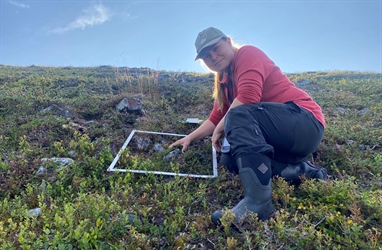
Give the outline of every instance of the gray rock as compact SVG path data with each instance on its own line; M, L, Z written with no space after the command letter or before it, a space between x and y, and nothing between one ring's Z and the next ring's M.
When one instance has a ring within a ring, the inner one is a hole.
M143 114L143 112L142 108L141 101L133 98L125 98L121 100L116 107L117 111L123 113L128 113Z
M367 114L369 111L370 113L370 108L365 108L359 111L358 112L358 116L363 116Z
M53 157L51 158L42 158L41 161L46 164L52 163L53 166L51 167L57 166L57 169L55 170L59 171L63 169L63 167L67 167L74 162L74 160L70 158L63 158L57 157Z
M68 118L70 117L70 113L69 111L62 108L55 104L53 104L48 107L40 111L42 113L49 113L49 112L55 115L63 117Z
M47 173L47 169L45 167L41 166L40 166L38 170L36 171L35 175L39 176L42 175L46 174Z
M74 158L75 157L77 156L77 153L73 150L69 151L68 154L69 156Z
M38 207L33 209L28 210L28 212L30 215L35 217L41 214L41 208Z
M166 155L163 158L164 161L170 161L175 160L176 156L178 156L181 152L181 150L180 149L176 149L170 152Z
M341 107L340 107L336 109L338 110L337 111L342 114L344 114L346 111L347 110Z
M350 139L346 141L348 142L347 143L350 145L352 145L354 142L355 141Z
M153 148L155 150L153 151L160 152L164 151L164 150L163 146L159 143L156 143Z
M358 148L359 151L365 151L367 149L365 145L360 145Z
M151 140L148 138L137 137L135 141L136 147L140 150L146 151L149 147L151 143Z

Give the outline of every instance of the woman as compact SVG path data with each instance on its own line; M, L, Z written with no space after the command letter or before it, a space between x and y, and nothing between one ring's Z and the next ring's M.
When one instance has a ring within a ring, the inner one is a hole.
M271 217L274 212L271 191L271 179L273 175L283 176L286 180L297 181L302 174L309 178L327 179L327 174L325 169L317 167L306 161L307 157L317 149L323 137L325 126L325 120L320 106L305 92L297 87L281 71L267 55L255 46L246 45L239 48L234 46L230 38L216 28L210 27L200 32L197 37L195 43L197 54L195 60L202 59L209 69L216 72L215 79L214 95L215 100L213 109L208 119L198 128L187 136L173 143L170 147L181 145L182 151L186 150L191 142L203 138L212 134L212 144L219 153L221 149L221 138L225 137L230 146L230 154L235 160L226 166L232 171L239 173L244 190L244 197L232 210L236 217L237 222L242 221L249 211L257 214L259 219L265 220ZM222 215L222 211L217 211L212 214L211 220L217 225Z

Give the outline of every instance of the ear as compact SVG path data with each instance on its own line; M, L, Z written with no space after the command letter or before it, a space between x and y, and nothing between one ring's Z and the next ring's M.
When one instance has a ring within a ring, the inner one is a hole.
M226 40L229 45L232 46L232 42L230 37L226 37L228 38Z

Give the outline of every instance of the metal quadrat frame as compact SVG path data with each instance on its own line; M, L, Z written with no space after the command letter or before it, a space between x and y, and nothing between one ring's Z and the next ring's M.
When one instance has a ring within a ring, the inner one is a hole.
M184 137L187 135L158 132L147 131L141 130L133 130L128 137L118 153L111 164L108 168L107 171L112 172L129 172L138 173L163 175L176 176L180 176L198 178L216 178L218 175L217 164L216 151L213 146L212 149L212 167L213 175L206 175L192 174L182 173L168 172L158 171L138 170L126 169L114 168L117 163L122 153L128 145L131 140L136 133L142 133L153 134L164 135Z

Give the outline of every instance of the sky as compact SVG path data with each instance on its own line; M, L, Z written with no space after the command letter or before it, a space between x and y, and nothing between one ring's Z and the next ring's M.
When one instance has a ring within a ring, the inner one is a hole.
M299 73L309 71L332 71L341 70L382 72L382 0L320 0L284 0L188 1L184 0L170 1L141 1L107 0L94 1L82 0L0 0L0 64L19 66L66 66L81 67L107 65L122 67L147 67L155 70L201 72L208 72L205 66L198 61L194 61L196 54L194 43L198 33L204 29L212 26L221 30L239 44L251 44L261 49L286 73Z

